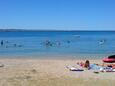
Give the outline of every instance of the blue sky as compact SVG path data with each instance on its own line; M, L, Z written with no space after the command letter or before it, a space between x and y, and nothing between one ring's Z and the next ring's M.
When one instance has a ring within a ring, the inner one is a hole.
M3 29L36 29L49 30L47 29L54 30L115 30L115 0L0 0L0 28Z

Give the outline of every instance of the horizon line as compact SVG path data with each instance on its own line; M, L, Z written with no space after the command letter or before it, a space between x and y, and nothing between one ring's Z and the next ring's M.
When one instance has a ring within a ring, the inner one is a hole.
M115 31L115 30L67 30L61 29L63 30L54 29L56 30L50 29L0 29L0 31Z

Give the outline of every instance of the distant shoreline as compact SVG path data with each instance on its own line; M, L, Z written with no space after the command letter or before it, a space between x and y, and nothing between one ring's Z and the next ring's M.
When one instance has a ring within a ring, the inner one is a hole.
M39 29L40 30L35 29L31 30L33 29L0 29L0 32L14 32L21 31L19 32L30 31L40 31L41 32L50 31L54 32L55 31L63 32L64 31L69 31L67 32L71 31L72 32L76 31L83 32L81 31L86 32L90 32L88 31L93 32L111 32L115 31L115 30L54 30L48 29L50 30L43 29L45 30Z

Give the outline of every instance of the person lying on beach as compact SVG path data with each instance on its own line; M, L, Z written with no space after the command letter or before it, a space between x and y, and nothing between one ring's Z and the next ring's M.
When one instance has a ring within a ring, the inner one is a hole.
M89 60L86 60L84 66L85 68L90 69L90 64Z
M95 73L100 72L115 72L115 64L108 64L110 65L106 64L108 65L101 64L103 65L92 63L94 64L90 64L89 60L86 60L85 63L81 62L79 63L78 61L77 64L83 68L85 68L89 70L90 69L95 71L93 72L97 72Z
M78 63L80 62L76 63L82 67L89 69L90 69L90 64L89 60L86 60L84 64L83 62Z

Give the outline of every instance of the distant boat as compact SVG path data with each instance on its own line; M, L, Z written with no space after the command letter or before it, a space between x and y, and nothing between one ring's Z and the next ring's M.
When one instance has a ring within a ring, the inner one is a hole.
M72 35L75 37L80 38L80 35Z

